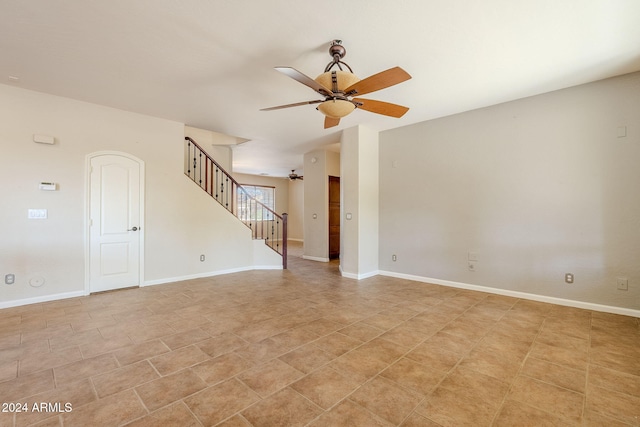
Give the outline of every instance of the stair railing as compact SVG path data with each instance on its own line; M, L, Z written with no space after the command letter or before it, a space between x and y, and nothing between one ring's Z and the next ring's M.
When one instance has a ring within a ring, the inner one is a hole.
M251 229L253 239L265 240L265 244L282 256L283 268L287 269L287 213L280 215L253 197L221 166L210 156L190 137L185 137L185 174L202 189L242 222Z

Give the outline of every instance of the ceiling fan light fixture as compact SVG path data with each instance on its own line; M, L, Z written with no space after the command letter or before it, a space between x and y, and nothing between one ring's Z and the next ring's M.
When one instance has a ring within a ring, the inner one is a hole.
M334 70L323 73L316 77L315 81L325 87L330 89L334 92L344 92L344 90L361 80L351 72ZM336 84L334 88L333 79L335 74Z
M355 109L355 105L351 102L345 100L335 99L325 101L318 105L318 110L322 112L325 116L336 119L339 119L344 117L351 113Z

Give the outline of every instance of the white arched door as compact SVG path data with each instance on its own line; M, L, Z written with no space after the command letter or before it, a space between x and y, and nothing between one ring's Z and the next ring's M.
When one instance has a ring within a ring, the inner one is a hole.
M89 292L97 292L139 286L141 282L141 259L143 236L142 232L143 206L143 174L144 166L142 162L130 156L118 154L97 154L90 157L89 166Z

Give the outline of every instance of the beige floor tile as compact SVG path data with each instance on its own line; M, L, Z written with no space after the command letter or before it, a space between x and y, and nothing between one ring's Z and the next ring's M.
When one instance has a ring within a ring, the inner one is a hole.
M113 354L107 353L108 354L101 355L71 363L60 367L54 368L54 373L57 385L59 385L73 382L96 375L113 370L119 367L119 366Z
M552 345L536 342L533 346L529 355L538 359L580 370L586 371L589 360L589 352L586 350L582 352L572 350Z
M136 392L150 411L154 411L162 407L199 391L207 387L206 383L189 369L169 375L141 385L135 388Z
M228 353L237 349L248 346L248 342L229 332L224 332L209 339L201 341L196 344L199 348L212 357L216 357L223 354Z
M154 357L149 360L158 372L163 376L165 376L180 370L193 366L210 358L207 354L203 352L200 348L194 345L190 345L190 346L178 348L179 349Z
M640 376L640 354L635 355L635 351L628 351L630 350L616 348L612 346L606 347L602 347L592 348L589 354L591 364L593 364L605 367L632 375L636 376Z
M166 345L159 340L155 340L145 343L128 346L114 352L114 354L120 364L123 365L131 364L151 357L169 352L170 350Z
M208 388L185 399L185 403L203 425L207 426L214 425L226 419L243 410L252 404L260 400L259 396L249 388L236 379L234 379ZM215 405L211 403L215 401Z
M447 374L439 370L434 370L429 367L406 358L403 358L382 372L380 376L388 379L404 387L425 395L429 394L440 382Z
M310 424L310 427L343 426L356 426L379 427L389 427L393 425L389 422L380 418L356 403L346 400L322 415L316 420Z
M547 318L544 323L542 328L542 332L554 332L552 333L583 339L589 339L591 327L590 317L573 318L575 319L563 317L556 317L554 318Z
M439 386L429 397L415 409L417 413L435 422L439 425L447 427L468 426L489 426L498 410L490 405L477 396L466 396L463 398L456 392Z
M536 338L535 343L542 343L580 353L586 353L589 349L589 343L588 339L570 336L558 333L554 331L550 331L543 326L543 328Z
M471 400L481 401L490 406L495 408L499 407L509 388L509 384L495 378L473 370L457 367L445 377L438 387L449 390L456 393L461 400L467 398Z
M209 385L213 385L229 379L234 376L247 370L254 366L254 364L233 353L227 353L212 359L210 359L192 367L193 372L197 374L201 378Z
M0 362L0 383L4 381L10 380L16 378L18 373L18 361Z
M405 347L379 337L364 344L358 348L359 351L370 354L369 356L390 364L397 360L410 350L410 347Z
M308 373L319 367L329 363L336 358L332 355L311 344L304 345L279 357L279 359L285 362L296 369L304 373Z
M167 325L163 324L164 325L153 325L149 326L145 325L141 325L133 329L128 332L129 337L136 343L142 343L171 334L175 331Z
M262 341L250 344L234 350L234 353L255 364L263 363L273 359L287 352L274 341L270 337Z
M159 378L158 374L148 361L145 360L113 370L104 374L96 375L92 379L97 394L101 398L126 390Z
M620 393L593 386L589 386L587 393L587 407L589 411L600 414L613 419L635 426L640 425L640 397Z
M338 371L347 377L359 383L363 383L374 377L388 366L388 363L382 361L373 354L366 348L361 347L346 354L330 362L328 366Z
M137 397L132 389L130 389L80 407L62 415L63 422L65 427L84 427L93 425L106 427L121 425L147 414L146 410Z
M441 427L440 425L433 421L421 415L414 411L401 425L401 427Z
M586 380L587 376L585 371L573 369L568 367L551 363L531 357L526 360L522 369L521 374L541 381L584 394L586 386Z
M125 335L113 338L108 340L104 340L86 344L81 344L79 348L84 358L89 358L133 345L133 341L128 336Z
M67 404L71 405L68 410L72 411L97 400L89 378L81 381L62 386L30 397L23 400L31 410L22 413L16 414L16 427L31 425L56 415L62 411L67 411ZM44 407L42 411L32 410L35 404L37 408L42 403L51 403L60 406L51 408Z
M370 326L386 331L395 327L402 323L405 319L397 316L385 314L376 314L372 316L364 319L361 322Z
M488 351L481 349L474 349L459 362L460 367L476 371L500 380L506 382L511 382L518 373L522 365L522 358L512 353L500 353L493 351Z
M589 368L589 377L588 375L589 386L596 386L601 388L635 396L640 398L640 376L633 375L592 364Z
M0 402L16 402L20 399L53 389L55 387L54 383L53 370L49 369L29 374L20 376L14 379L8 381L0 382Z
M172 350L173 350L203 341L209 338L211 336L199 328L190 330L185 331L172 335L162 337L162 341Z
M324 411L296 392L289 388L286 388L259 402L242 412L243 417L247 419L254 427L286 426L290 427L305 426Z
M523 341L513 338L522 338L520 337L515 337L503 334L503 331L497 328L493 328L488 334L484 336L476 346L475 349L493 353L505 354L509 357L517 357L523 360L530 350L533 342L533 335L530 341Z
M470 341L460 336L452 335L442 331L440 331L423 342L422 346L426 349L438 349L443 350L462 356L469 352L474 345L476 341Z
M519 376L515 381L509 394L509 398L553 414L574 423L581 421L585 398L583 394L549 384L530 378L523 376Z
M215 426L217 427L254 427L241 415L235 415L220 423Z
M591 411L586 407L583 418L583 425L591 427L626 427L633 426L633 424L624 423L618 420L611 418L599 413Z
M23 344L31 341L44 340L49 340L54 338L58 338L73 335L74 332L69 323L65 323L67 324L55 325L54 326L27 332L23 332L21 341Z
M82 355L78 347L73 347L53 352L45 353L36 353L28 355L20 360L19 369L19 375L24 375L29 373L52 368L68 364L73 362L82 360Z
M74 334L51 338L49 341L51 350L54 351L74 346L76 346L104 341L104 340L98 329L89 329L78 332L74 332Z
M169 426L192 427L201 427L200 423L186 406L183 402L179 402L163 408L128 424L125 425L128 427L148 427Z
M410 392L391 381L380 377L377 377L372 380L360 388L350 396L351 400L383 419L397 425L403 421L423 399L419 394Z
M404 347L415 347L435 332L431 333L430 331L418 330L407 327L405 323L404 323L388 331L381 335L381 338L395 343Z
M5 349L19 346L21 342L21 333L12 333L4 334L0 331L0 351Z
M361 345L362 341L337 332L335 332L312 342L312 344L325 352L337 357Z
M354 338L359 340L363 342L367 342L375 338L384 332L383 330L367 325L363 323L355 323L337 331L343 334Z
M302 244L298 244L298 255L291 257L288 271L251 271L0 310L0 401L30 400L71 400L74 413L20 415L16 427L31 423L44 426L109 422L138 425L198 425L249 426L274 423L325 425L522 425L635 425L640 396L640 319L380 276L357 281L339 276L338 262L320 263L302 260ZM14 414L0 414L0 427L14 427Z
M322 408L328 409L354 391L359 386L359 382L355 381L344 375L328 367L324 367L317 370L294 383L290 387L298 392Z
M405 357L422 364L428 366L432 369L446 372L451 370L463 357L459 354L453 353L433 345L433 343L423 343L418 346L407 354Z
M552 414L543 411L520 402L507 400L502 408L493 425L497 427L529 426L542 427L562 427L568 425L568 421L557 417ZM579 422L574 425L578 426Z
M263 398L268 396L301 378L304 374L286 363L278 359L274 359L261 365L256 366L237 376L245 384Z
M308 330L305 330L301 328L295 328L270 337L271 340L282 349L286 351L299 347L313 341L317 340L320 336Z

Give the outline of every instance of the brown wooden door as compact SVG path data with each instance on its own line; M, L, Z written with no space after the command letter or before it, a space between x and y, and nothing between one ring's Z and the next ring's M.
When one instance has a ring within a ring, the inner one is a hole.
M340 217L341 219L340 210L340 177L329 176L329 240L329 258L334 259L339 258L340 250Z

